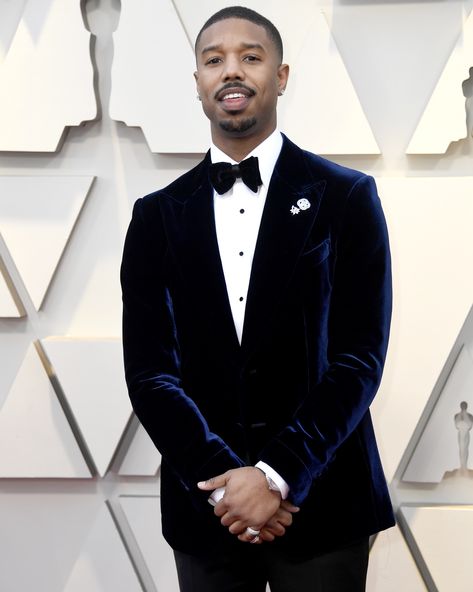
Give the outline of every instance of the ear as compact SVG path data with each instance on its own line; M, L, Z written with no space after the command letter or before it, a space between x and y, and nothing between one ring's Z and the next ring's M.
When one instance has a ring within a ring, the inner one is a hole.
M278 80L278 87L280 94L283 94L286 88L289 76L289 65L285 64L281 64L278 68L277 74Z
M199 91L199 85L198 81L199 77L198 71L195 71L193 74L196 84L196 89L198 94L200 94Z

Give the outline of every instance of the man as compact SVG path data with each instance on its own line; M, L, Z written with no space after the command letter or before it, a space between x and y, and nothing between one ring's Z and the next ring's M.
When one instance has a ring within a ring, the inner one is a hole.
M137 201L126 240L122 268L125 370L134 410L162 454L161 495L163 534L175 551L181 590L263 592L269 580L272 592L318 591L355 592L364 589L369 535L393 525L393 514L377 450L368 408L378 388L387 346L391 305L390 266L387 231L373 179L361 173L343 168L298 148L276 130L276 105L287 84L289 69L282 61L282 43L278 32L268 20L247 8L233 7L220 10L205 23L196 40L197 92L211 127L212 147L202 162L164 189Z

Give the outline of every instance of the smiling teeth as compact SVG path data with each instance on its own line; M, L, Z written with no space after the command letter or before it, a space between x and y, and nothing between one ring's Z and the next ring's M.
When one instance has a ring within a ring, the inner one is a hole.
M228 94L223 97L223 100L239 98L245 98L245 95L241 93L230 93L232 94Z

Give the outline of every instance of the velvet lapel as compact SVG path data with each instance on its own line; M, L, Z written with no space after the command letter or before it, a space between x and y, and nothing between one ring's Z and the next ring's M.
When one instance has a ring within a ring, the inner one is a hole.
M219 342L216 347L224 347L228 344L229 348L239 352L240 346L234 324L230 305L217 241L213 200L213 189L208 178L208 166L210 162L210 156L208 152L201 166L201 173L198 178L193 192L183 205L182 215L177 244L181 245L182 253L177 259L182 262L183 270L183 277L191 278L191 284L189 290L190 295L198 300L202 310L210 311L209 317L213 319L213 334L218 335Z
M242 341L243 356L247 356L256 345L259 336L264 335L265 325L270 319L279 302L288 283L315 221L325 187L325 181L321 179L314 179L310 173L301 149L284 137L284 143L271 180L261 222L252 268L246 307ZM304 210L300 208L298 213L292 214L291 208L304 198L310 202L310 207Z

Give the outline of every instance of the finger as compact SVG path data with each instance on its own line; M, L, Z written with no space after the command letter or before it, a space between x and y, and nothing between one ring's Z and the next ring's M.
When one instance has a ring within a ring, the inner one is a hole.
M286 527L290 526L292 524L293 520L292 514L285 512L278 512L273 518L283 526Z
M265 525L264 529L268 531L273 535L279 537L284 535L286 531L285 527L282 525L277 521L270 521Z
M283 500L280 507L287 511L292 513L296 513L300 511L300 508L294 505L290 502L287 500Z
M228 508L224 500L222 499L221 501L217 503L214 507L214 513L217 517L221 517L225 515L227 513L228 509Z
M207 491L213 490L226 485L227 479L227 474L226 473L213 477L205 481L198 482L197 484L198 488L202 490Z
M278 519L277 522L285 529L291 526L292 522L292 520L290 519Z
M230 533L234 535L238 535L244 533L246 529L246 525L241 521L237 520L231 524L228 529Z
M286 534L286 529L282 526L281 525L277 525L277 526L269 528L269 531L275 536L279 537L284 536L285 532Z
M227 512L221 517L220 521L222 525L226 527L230 527L233 524L240 521L238 516L234 516L236 515ZM246 525L244 525L244 528L246 528Z
M279 507L279 508L273 517L278 520L287 525L292 524L293 520L294 513L292 513L288 511L281 507Z
M275 537L267 528L264 528L259 535L261 540L266 542L270 542L274 541Z

